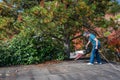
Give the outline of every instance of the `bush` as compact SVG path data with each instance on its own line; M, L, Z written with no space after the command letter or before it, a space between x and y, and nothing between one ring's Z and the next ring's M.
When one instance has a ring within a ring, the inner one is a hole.
M0 41L0 66L3 66L8 64L9 62L10 53L9 52L7 48L8 45L7 42Z
M46 61L55 59L58 60L63 60L64 58L63 50L62 46L60 46L56 40L46 36L42 35L42 34L38 36L36 36L36 34L30 30L25 30L27 31L24 31L19 34L10 41L2 43L1 42L0 49L0 66L16 65L23 64L31 64L38 63Z
M59 45L61 44L56 41L58 40L52 39L53 38L46 36L42 35L40 36L36 36L34 40L35 40L34 43L36 46L37 52L39 53L39 57L41 62L55 59L59 60L63 60L64 58L64 51L62 45Z
M1 53L2 57L1 55L2 60L1 58L2 64L3 65L10 65L25 64L30 64L35 63L39 61L39 58L37 56L37 50L35 48L34 44L32 43L33 39L31 36L32 36L29 32L28 30L24 35L22 32L11 40L12 41L9 41L7 46L0 46L2 47L1 50L2 48Z

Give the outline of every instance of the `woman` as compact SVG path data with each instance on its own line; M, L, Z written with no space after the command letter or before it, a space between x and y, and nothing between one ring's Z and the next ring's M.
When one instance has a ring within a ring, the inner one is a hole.
M84 35L85 37L89 38L89 40L87 44L86 45L86 50L91 41L93 47L92 50L90 58L90 63L89 61L88 65L93 65L94 63L94 57L96 56L97 63L100 64L101 64L101 60L100 55L98 51L98 50L100 47L100 42L96 37L94 34L87 32L85 32Z

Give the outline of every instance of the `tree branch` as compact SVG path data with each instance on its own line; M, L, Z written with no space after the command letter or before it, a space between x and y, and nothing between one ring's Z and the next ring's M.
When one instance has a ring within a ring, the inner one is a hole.
M60 41L64 41L64 39L59 38L50 32L46 31L41 28L40 29L41 31L47 35L48 35L54 38L59 40Z
M69 40L71 41L78 38L82 37L82 33L81 35L79 35L75 37L74 37L71 39Z
M88 29L88 31L92 32L91 31L98 35L99 37L100 35L92 28L94 27L89 24L91 23L85 22L88 20L84 19L83 22L84 24L82 25Z
M56 39L57 39L62 42L63 41L65 40L60 38L59 38L56 36L52 34L47 34L50 36Z

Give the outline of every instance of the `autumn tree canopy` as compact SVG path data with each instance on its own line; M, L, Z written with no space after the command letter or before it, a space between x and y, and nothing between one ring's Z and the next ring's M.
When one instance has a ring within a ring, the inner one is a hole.
M92 31L97 27L105 27L108 25L104 25L105 21L104 16L106 12L109 8L110 6L111 0L104 0L100 1L96 0L8 0L3 0L2 4L1 2L0 5L0 15L1 13L0 19L2 24L0 24L0 31L1 29L0 39L4 37L5 36L4 34L12 36L12 35L20 33L22 31L27 28L30 28L36 32L37 34L42 33L52 38L61 42L64 46L65 52L69 58L70 51L70 47L71 41L77 38L81 37L81 35L75 36L73 35L77 32L81 32L82 33L84 28L86 28L91 31ZM20 22L16 19L20 18Z

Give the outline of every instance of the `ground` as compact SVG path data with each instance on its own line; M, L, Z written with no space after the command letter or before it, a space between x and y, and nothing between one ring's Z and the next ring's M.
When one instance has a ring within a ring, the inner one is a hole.
M39 64L35 65L20 66L14 67L1 67L0 70L0 80L119 80L120 78L120 66L119 64L115 64L111 63L111 64L105 62L101 65L96 64L94 65L89 65L85 64L89 61L85 60L78 60L76 61L64 61L56 63Z

